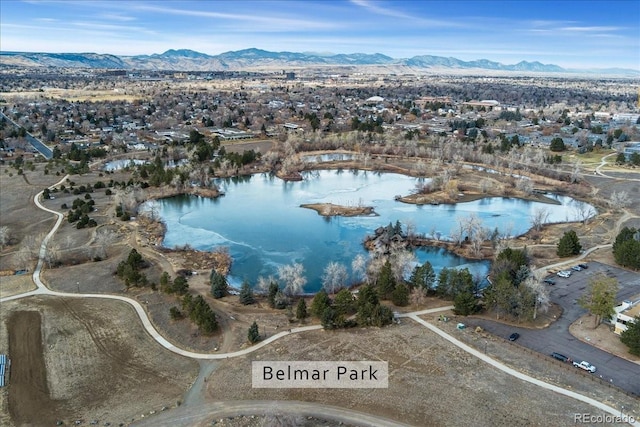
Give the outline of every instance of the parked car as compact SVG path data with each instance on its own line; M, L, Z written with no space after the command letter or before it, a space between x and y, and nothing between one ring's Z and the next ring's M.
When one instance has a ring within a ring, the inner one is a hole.
M594 373L596 372L596 367L590 364L590 363L586 361L582 361L580 362L573 362L573 366L580 368L589 372Z
M572 266L571 269L575 271L581 271L582 269L583 268L578 265L574 265L576 266Z
M513 333L509 336L509 341L514 341L518 339L520 335L518 334L520 333L515 332Z
M546 280L545 278L543 282L549 285L554 285L556 284L555 280L548 278Z
M557 273L557 276L564 278L567 278L571 276L571 271L567 270L562 270Z
M550 355L550 356L554 358L563 362L565 362L569 361L569 358L566 356L556 352L555 352Z
M584 263L579 264L577 265L583 269L588 269L588 264Z

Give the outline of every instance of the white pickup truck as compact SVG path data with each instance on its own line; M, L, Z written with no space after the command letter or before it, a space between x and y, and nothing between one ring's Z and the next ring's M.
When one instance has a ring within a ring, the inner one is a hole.
M590 364L590 363L586 361L582 361L580 362L573 362L573 366L580 368L589 372L594 373L596 372L596 367Z

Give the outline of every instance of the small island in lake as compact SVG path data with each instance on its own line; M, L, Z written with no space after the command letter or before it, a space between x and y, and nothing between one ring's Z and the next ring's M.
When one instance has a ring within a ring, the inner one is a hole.
M347 217L358 216L364 216L377 215L372 207L368 206L347 206L337 205L330 203L315 203L311 204L303 204L299 206L301 207L315 210L318 214L326 217L335 216L343 216Z

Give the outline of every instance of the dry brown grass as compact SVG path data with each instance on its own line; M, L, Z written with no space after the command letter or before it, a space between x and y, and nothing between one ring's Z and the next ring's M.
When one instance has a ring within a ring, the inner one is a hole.
M516 380L500 371L488 366L412 321L403 319L401 325L384 328L355 329L332 332L316 331L287 337L249 356L222 362L207 382L207 399L211 401L222 400L300 400L339 406L402 421L414 425L442 426L447 425L468 426L559 425L572 424L574 413L593 412L593 408L569 398L557 395L533 385ZM251 360L380 360L389 362L389 389L358 390L336 389L254 389L251 385ZM522 352L518 347L488 337L490 354L499 354L519 370L524 366L535 375L602 398L609 395L624 399L608 389L600 388L581 376L567 376L566 371L546 358L536 358ZM625 407L640 414L640 406L630 398L625 398ZM471 331L456 332L470 336L469 340L484 339ZM455 328L455 320L450 323Z
M116 425L121 422L127 423L133 418L153 410L158 411L164 406L173 407L195 378L198 370L197 362L181 357L164 349L146 333L133 309L127 304L118 301L67 299L48 297L39 297L3 303L0 317L0 353L7 353L7 319L14 311L36 310L42 314L42 334L44 355L50 394L49 401L55 408L56 418L65 421L65 425L70 425L77 419L91 420L96 419ZM32 418L31 425L55 425L55 419L46 419L40 416L38 407L32 407L28 399L21 403L30 409Z
M9 276L0 276L0 296L4 298L5 297L27 292L36 289L36 286L34 282L30 273L26 274Z

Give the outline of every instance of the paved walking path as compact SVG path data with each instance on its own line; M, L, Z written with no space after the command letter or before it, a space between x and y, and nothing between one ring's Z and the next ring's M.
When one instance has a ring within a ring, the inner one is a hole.
M575 399L593 406L605 412L614 416L620 416L620 410L616 409L584 395L568 390L532 377L507 366L460 341L433 325L415 315L410 313L408 317L429 329L433 332L467 352L498 369L510 375L543 388ZM628 423L636 427L640 427L640 420L633 423Z
M175 353L195 359L206 359L210 360L231 358L245 355L253 352L284 336L295 333L321 329L321 325L316 325L294 328L288 331L281 332L251 347L235 352L215 354L199 353L185 350L171 343L158 332L152 324L142 305L137 301L127 297L115 295L95 294L81 294L52 291L40 280L40 275L46 256L47 244L62 223L63 214L45 207L40 203L41 192L34 196L34 202L39 208L57 216L56 222L52 229L43 240L40 249L38 262L33 274L33 279L37 286L36 290L0 299L0 303L36 295L47 295L74 298L97 298L118 300L132 305L146 330L157 342L165 348ZM398 317L408 317L467 352L510 375L544 388L589 404L605 412L617 416L621 415L618 410L581 394L539 380L517 371L489 357L465 344L433 325L420 318L420 315L450 310L453 306L447 306L398 315ZM604 245L587 250L582 258L592 251L610 245ZM52 187L59 185L67 179L67 175ZM636 427L640 427L640 422L629 423ZM564 262L551 266L544 267L545 269L564 264Z
M606 159L613 156L617 156L619 154L617 153L612 153L602 157L600 163L595 169L594 173L599 176L602 177L606 178L619 180L636 181L640 182L640 179L632 178L625 178L617 177L609 175L606 174L601 171L602 167L606 166L608 164L607 163ZM625 171L620 171L623 172Z

